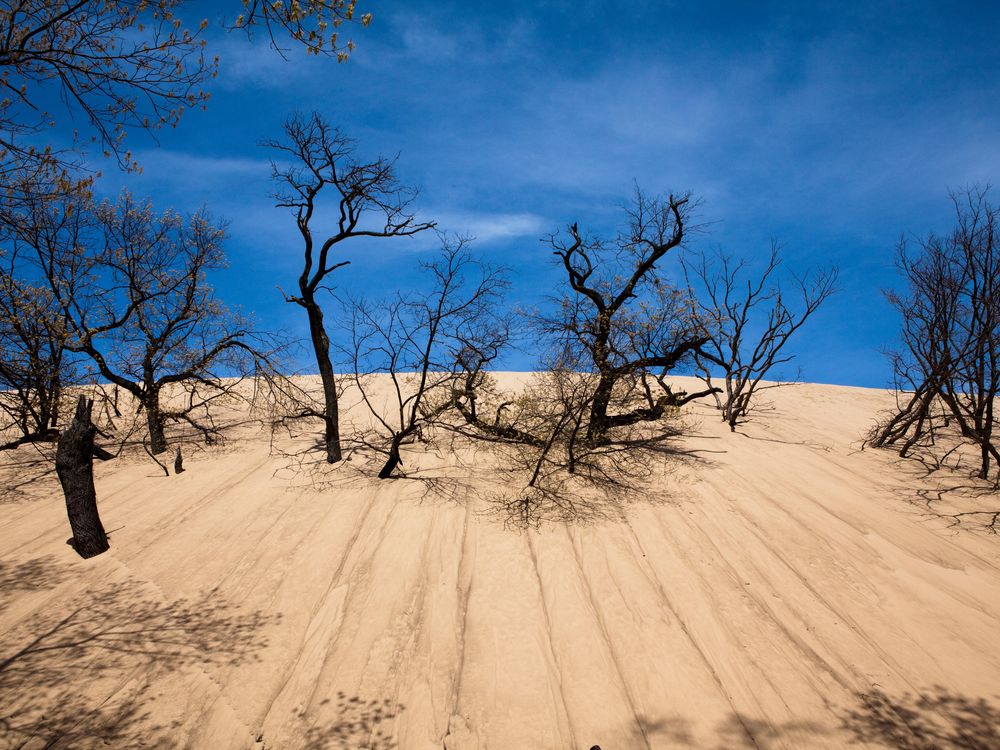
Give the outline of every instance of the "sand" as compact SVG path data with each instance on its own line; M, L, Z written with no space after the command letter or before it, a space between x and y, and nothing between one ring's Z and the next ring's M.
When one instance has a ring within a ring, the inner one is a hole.
M266 433L250 430L224 447L188 455L185 474L166 478L147 458L98 465L99 508L113 544L109 552L84 562L70 549L64 505L52 475L5 495L0 510L0 748L561 748L838 748L843 747L1000 748L1000 539L968 523L955 527L914 501L928 480L887 451L860 450L864 433L893 397L885 391L803 384L769 392L775 408L732 435L706 404L688 407L691 435L681 442L699 456L667 466L652 487L602 517L513 529L492 511L490 480L470 469L442 471L434 483L434 461L448 466L448 455L423 457L423 479L376 481L347 468L322 477L287 470L288 460L270 450ZM30 477L28 447L0 468L8 489Z

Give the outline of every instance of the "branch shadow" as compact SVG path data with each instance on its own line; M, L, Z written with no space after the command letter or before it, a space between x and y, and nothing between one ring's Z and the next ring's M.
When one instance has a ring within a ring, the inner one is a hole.
M859 746L900 750L1000 750L1000 706L982 697L970 697L935 686L918 694L906 692L894 697L880 689L855 693L854 707L834 712L838 723L822 723L806 720L775 722L738 713L732 714L713 728L710 737L699 741L690 720L677 716L654 719L639 715L628 731L631 747L647 746L653 740L673 746L719 750L773 750L777 748L827 746ZM592 746L606 750L620 750L607 743Z
M327 723L310 723L304 731L302 746L315 750L396 750L399 746L392 734L391 724L406 707L388 698L366 700L356 695L350 696L343 692L337 692L335 705L336 719ZM327 698L319 704L326 707L333 702ZM308 721L305 711L298 716L304 722Z
M196 600L161 601L149 584L130 578L60 599L50 599L50 607L18 624L0 646L0 747L18 747L33 743L46 746L176 747L176 730L184 716L162 709L157 702L165 678L187 668L204 669L252 660L266 643L259 630L274 617L257 611L246 614L234 613L216 591L209 591ZM5 577L40 572L41 577L21 590L52 585L57 576L43 561L5 569Z
M858 694L859 706L843 717L843 725L856 743L874 743L901 750L1000 750L1000 707L982 697L975 698L952 692L941 686L935 686L921 694L906 693L894 698L880 689Z
M928 466L926 462L911 454L904 457L895 457L892 464L901 476L897 490L908 504L914 507L925 520L943 522L946 527L957 532L963 530L1000 534L1000 488L997 481L980 479L971 476L958 465L942 466Z
M0 505L17 503L46 497L53 487L57 487L54 463L55 449L54 445L32 443L11 451L0 452Z
M766 442L784 445L800 446L823 452L829 453L833 450L832 446L814 441L804 440L784 440L776 438L765 437L760 435L751 435L744 431L737 431L730 434L736 434L746 439L759 442Z
M588 466L582 464L570 473L564 463L553 461L535 486L524 484L531 468L512 460L501 471L506 481L488 498L488 508L484 513L500 521L507 529L522 530L553 524L581 526L621 522L635 503L675 503L680 495L667 488L664 478L689 467L706 466L712 460L701 455L706 451L684 447L673 440L678 434L671 434L640 445L610 444L608 453L595 454L596 460Z
M51 554L41 557L15 563L0 561L0 614L4 611L17 594L33 593L53 588L66 579L65 567L58 565L56 557Z

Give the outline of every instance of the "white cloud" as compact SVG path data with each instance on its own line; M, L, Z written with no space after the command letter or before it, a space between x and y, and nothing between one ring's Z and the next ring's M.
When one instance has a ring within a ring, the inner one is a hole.
M141 150L137 156L145 171L154 171L163 178L180 179L196 176L206 179L228 180L237 177L269 175L270 162L265 159L198 154L166 149Z
M530 213L496 213L432 211L428 210L425 215L435 217L439 229L474 238L477 244L487 244L501 240L528 236L536 238L548 230L547 222L543 217Z
M425 9L419 12L405 11L393 13L384 20L385 32L383 38L368 36L360 40L352 60L364 68L389 69L408 61L422 64L461 61L462 65L492 66L533 56L537 47L535 23L527 18L519 17L511 19L501 35L487 24L464 17L436 17Z
M327 58L306 58L305 49L300 45L290 45L283 55L262 40L249 41L240 34L232 34L212 40L209 50L219 56L219 75L213 85L226 89L240 89L254 86L272 89L287 87L310 75L315 75L319 67Z

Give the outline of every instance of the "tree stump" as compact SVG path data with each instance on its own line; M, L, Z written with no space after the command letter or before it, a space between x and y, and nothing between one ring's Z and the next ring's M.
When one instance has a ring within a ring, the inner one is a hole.
M68 516L73 535L71 544L81 557L88 558L101 554L110 547L106 533L98 513L93 475L93 463L94 441L97 429L91 420L93 402L80 395L74 418L68 428L62 432L58 440L55 465L57 474L64 492Z
M182 447L178 446L176 452L174 464L175 474L179 474L184 471L183 464L183 460L181 448Z

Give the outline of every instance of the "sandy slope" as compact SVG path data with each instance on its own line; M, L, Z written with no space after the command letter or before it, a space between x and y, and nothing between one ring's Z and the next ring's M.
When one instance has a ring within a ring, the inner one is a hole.
M884 453L859 450L860 437L889 396L874 390L807 385L773 392L777 409L739 435L728 434L705 407L694 407L695 435L686 441L702 458L674 466L647 496L634 498L621 517L523 532L507 529L488 511L490 492L461 484L367 480L350 474L325 484L283 474L263 435L188 459L187 473L166 479L147 462L116 462L99 468L98 488L105 525L113 531L111 552L83 562L64 544L69 532L60 498L48 477L31 498L8 497L0 511L0 747L397 748L649 748L1000 747L1000 539L929 518L908 500L919 485L912 471ZM24 477L25 468L7 467L2 476L8 487Z

